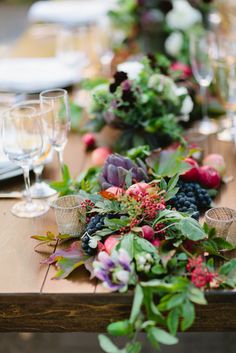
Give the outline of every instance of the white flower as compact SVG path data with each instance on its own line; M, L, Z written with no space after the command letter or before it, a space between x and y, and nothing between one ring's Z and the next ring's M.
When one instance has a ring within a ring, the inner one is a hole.
M131 61L129 62L125 62L118 65L117 70L118 71L122 71L126 73L127 73L128 77L130 80L134 80L137 79L140 73L143 69L144 68L143 64L137 61Z
M166 19L167 24L169 28L175 30L175 29L184 31L188 29L194 25L195 24L202 21L202 17L201 12L191 6L187 0L175 0L173 3L173 9L167 14Z
M168 54L174 57L178 56L183 46L184 38L183 40L183 35L181 32L177 31L169 35L165 42L165 49Z
M190 96L188 94L184 99L182 105L180 113L183 115L188 115L192 110L194 105L192 100Z

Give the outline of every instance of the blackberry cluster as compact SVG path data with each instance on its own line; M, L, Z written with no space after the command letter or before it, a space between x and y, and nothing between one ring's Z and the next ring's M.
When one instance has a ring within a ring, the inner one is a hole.
M209 207L212 201L206 189L202 188L198 183L188 182L179 181L178 185L179 189L178 193L173 197L170 201L171 206L176 208L179 212L186 212L193 213L192 217L198 220L201 211Z
M117 216L113 214L108 214L102 215L98 214L98 215L91 217L91 218L81 239L82 241L82 245L81 243L82 248L87 255L91 256L96 254L97 250L96 248L92 248L89 246L89 242L94 233L99 230L103 229L104 225L104 219L107 218L111 219L112 218L113 218Z

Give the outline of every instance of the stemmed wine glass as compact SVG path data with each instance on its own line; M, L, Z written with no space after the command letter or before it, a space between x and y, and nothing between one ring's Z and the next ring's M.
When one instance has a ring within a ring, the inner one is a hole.
M52 159L52 150L51 145L48 138L46 134L43 134L43 145L42 152L39 158L34 160L32 165L35 176L35 184L32 185L30 189L32 198L46 198L55 195L56 191L49 186L46 182L42 181L42 174L44 167L44 165ZM30 107L34 108L35 111L33 115L35 119L39 119L42 121L47 118L48 115L52 114L52 108L50 105L45 103L43 108L39 100L26 100L14 106L17 107L22 107L20 106Z
M210 57L210 35L206 32L202 32L196 35L194 34L190 35L190 56L191 64L194 76L200 86L200 91L202 98L202 113L203 119L199 126L199 132L208 135L218 132L218 127L216 123L211 120L208 115L207 98L207 90L211 83L213 79L213 69Z
M52 109L52 114L48 114L44 117L43 122L45 131L49 139L50 143L54 149L57 153L61 170L63 174L64 163L63 162L63 152L68 139L68 133L70 129L71 123L71 119L69 101L68 94L66 90L62 89L56 89L52 90L47 90L40 93L40 100L42 107L50 105Z
M25 106L19 106L11 109L3 113L2 126L2 130L3 150L9 159L9 160L23 168L25 184L26 194L26 200L15 204L11 210L13 214L19 217L31 218L42 215L48 211L49 207L47 204L41 201L32 200L30 190L30 183L29 170L34 160L39 158L43 147L43 134L41 121L39 119L35 119L34 115L35 111L34 108Z

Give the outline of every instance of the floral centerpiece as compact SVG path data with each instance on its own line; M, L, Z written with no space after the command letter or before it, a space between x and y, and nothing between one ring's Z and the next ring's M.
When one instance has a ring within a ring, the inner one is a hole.
M165 146L172 142L181 140L181 128L178 122L182 119L188 121L189 115L193 108L193 102L185 87L177 85L174 80L177 71L171 70L170 63L165 57L159 56L150 56L144 58L141 63L133 63L131 72L127 71L119 71L115 73L113 80L110 84L105 84L97 86L93 91L94 100L91 109L92 118L86 127L95 131L99 131L106 125L122 130L123 132L116 146L119 151L125 151L132 147L148 144L152 149ZM135 73L133 69L134 65L136 68Z
M217 268L214 260L226 258L222 250L232 250L233 246L225 240L218 237L213 229L209 229L207 225L201 226L196 219L198 215L194 205L201 194L205 203L201 207L209 207L211 200L199 182L190 182L191 178L196 177L196 167L188 158L189 153L181 149L151 153L146 147L129 151L129 157L117 155L109 156L97 179L102 191L89 193L82 190L76 190L65 168L64 189L66 180L74 189L70 192L79 192L84 198L82 206L86 209L87 225L81 239L61 234L57 236L49 233L45 236L32 236L43 243L63 240L63 249L59 249L46 260L46 264L55 264L58 269L55 279L65 278L79 266L84 265L93 277L97 277L110 292L118 291L123 293L133 288L134 294L131 312L125 320L111 323L107 329L109 336L126 336L128 342L121 350L105 335L99 335L100 344L105 353L118 352L122 353L141 352L142 347L137 334L142 331L146 332L148 339L154 348L158 349L160 344L172 345L178 342L176 335L178 330L185 331L195 322L195 305L207 305L204 295L204 289L235 288L236 282L235 272L236 266L236 259L226 262ZM181 190L182 200L187 206L180 213L172 201ZM192 189L191 193L191 201L184 198L183 183ZM65 240L69 243L66 249Z
M213 1L209 0L201 0L199 1L191 0L119 0L117 9L110 12L110 16L114 25L118 28L124 31L125 40L130 46L130 42L137 41L141 44L141 49L150 52L161 51L169 55L174 58L185 62L189 62L188 49L188 36L191 31L195 31L197 27L201 28L207 25L207 15L213 5Z

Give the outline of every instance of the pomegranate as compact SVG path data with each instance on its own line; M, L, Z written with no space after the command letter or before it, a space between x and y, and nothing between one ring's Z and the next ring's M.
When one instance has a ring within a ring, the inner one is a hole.
M198 181L198 176L199 166L197 162L192 158L186 158L185 161L187 163L191 166L191 169L190 169L183 174L182 173L181 178L185 181L189 182L193 182Z
M219 188L221 181L220 175L219 174L217 170L210 166L203 166L199 168L199 181L200 183L203 187L216 189Z

